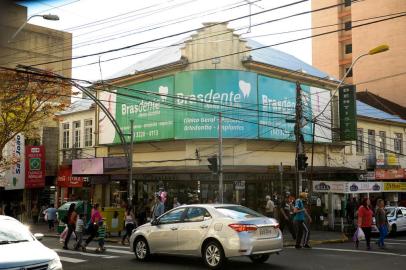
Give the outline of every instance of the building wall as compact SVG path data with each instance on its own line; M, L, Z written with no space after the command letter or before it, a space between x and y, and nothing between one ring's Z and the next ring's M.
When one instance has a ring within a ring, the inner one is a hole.
M84 158L90 158L95 157L95 147L94 149L95 141L95 110L86 110L84 111L78 112L59 116L59 151L59 159L63 164L63 160L69 163L71 159ZM87 147L85 145L85 130L84 121L87 120L92 120L92 145ZM73 123L78 121L80 122L80 146L74 150L74 132ZM63 136L64 130L62 125L69 122L69 148L63 148ZM65 151L65 157L63 156Z
M400 167L405 168L406 166L406 157L403 155L406 154L405 150L406 144L406 125L397 124L395 123L371 121L364 118L359 118L357 124L357 128L363 130L364 141L368 143L368 130L375 130L375 138L376 146L379 147L379 131L386 131L386 149L394 152L394 141L395 133L399 133L403 134L403 152L398 157ZM365 169L366 163L368 159L369 155L378 155L380 152L380 148L376 149L375 153L369 151L369 148L367 144L364 144L364 149L363 153L356 153L356 142L354 141L351 146L347 146L345 149L344 161L345 166L353 168L360 168Z
M27 19L27 8L19 5L11 5L6 7L8 12L2 12L3 20L0 21L0 31L1 35L0 44L0 65L12 68L16 67L18 64L23 65L32 65L45 62L59 60L72 57L72 34L67 32L60 31L27 23L18 35L12 40L9 39ZM35 67L52 71L67 77L71 77L71 72L72 62L70 60L61 62L37 66Z
M342 31L337 34L331 34L313 38L312 47L313 65L337 78L341 79L346 69L355 58L382 44L390 45L390 50L380 54L364 57L354 66L352 78L348 78L346 82L356 84L358 92L367 90L406 107L406 96L403 92L406 82L406 77L404 73L406 66L405 57L406 59L406 17L394 19L356 28L348 31ZM347 21L353 21L353 26L367 22L367 21L355 22L358 20L395 13L406 10L406 2L397 0L373 0L369 1L361 1L354 3L349 7L340 7L312 13L312 27L334 24L340 25L313 30L313 34L325 32L343 27L343 23ZM340 0L312 0L312 9L323 7L344 2ZM352 53L344 54L345 44L352 44Z

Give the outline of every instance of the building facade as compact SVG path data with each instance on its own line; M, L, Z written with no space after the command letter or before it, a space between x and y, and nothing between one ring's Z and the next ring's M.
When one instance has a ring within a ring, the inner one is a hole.
M357 91L369 91L404 107L406 106L406 97L404 93L406 78L404 71L406 67L405 59L406 55L406 20L404 16L367 25L359 26L363 24L387 18L396 17L388 15L397 13L401 10L406 10L406 2L395 0L382 1L378 0L366 1L328 0L312 0L312 10L333 5L343 4L334 8L312 13L312 34L316 35L331 31L338 31L331 34L318 36L312 40L312 62L314 66L326 72L336 78L341 79L355 59L381 44L387 44L391 49L387 52L362 58L354 67L344 82L357 85Z

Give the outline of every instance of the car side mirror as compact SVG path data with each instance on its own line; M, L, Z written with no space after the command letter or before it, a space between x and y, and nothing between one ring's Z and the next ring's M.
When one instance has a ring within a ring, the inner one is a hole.
M42 240L44 236L44 234L40 233L35 233L34 236L38 241L42 241Z
M206 221L211 219L211 217L205 216L203 219L203 221Z
M151 221L151 225L155 226L159 224L159 219L155 219L155 218Z
M400 218L404 216L401 214L397 214L397 218Z

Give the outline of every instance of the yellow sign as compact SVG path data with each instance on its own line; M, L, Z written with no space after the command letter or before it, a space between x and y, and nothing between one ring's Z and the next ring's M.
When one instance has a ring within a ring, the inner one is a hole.
M406 182L388 182L384 183L384 191L402 192L406 191Z
M387 165L391 166L395 166L399 164L398 158L397 158L396 154L392 153L387 153Z

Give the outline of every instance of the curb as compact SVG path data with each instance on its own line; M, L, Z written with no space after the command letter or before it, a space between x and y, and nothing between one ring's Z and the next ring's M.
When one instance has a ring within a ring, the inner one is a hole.
M344 243L349 241L349 238L344 234L341 235L343 236L339 239L333 239L315 240L309 240L309 244L312 245L328 244L339 243ZM297 244L293 241L288 241L284 243L284 247L296 246L294 245Z

